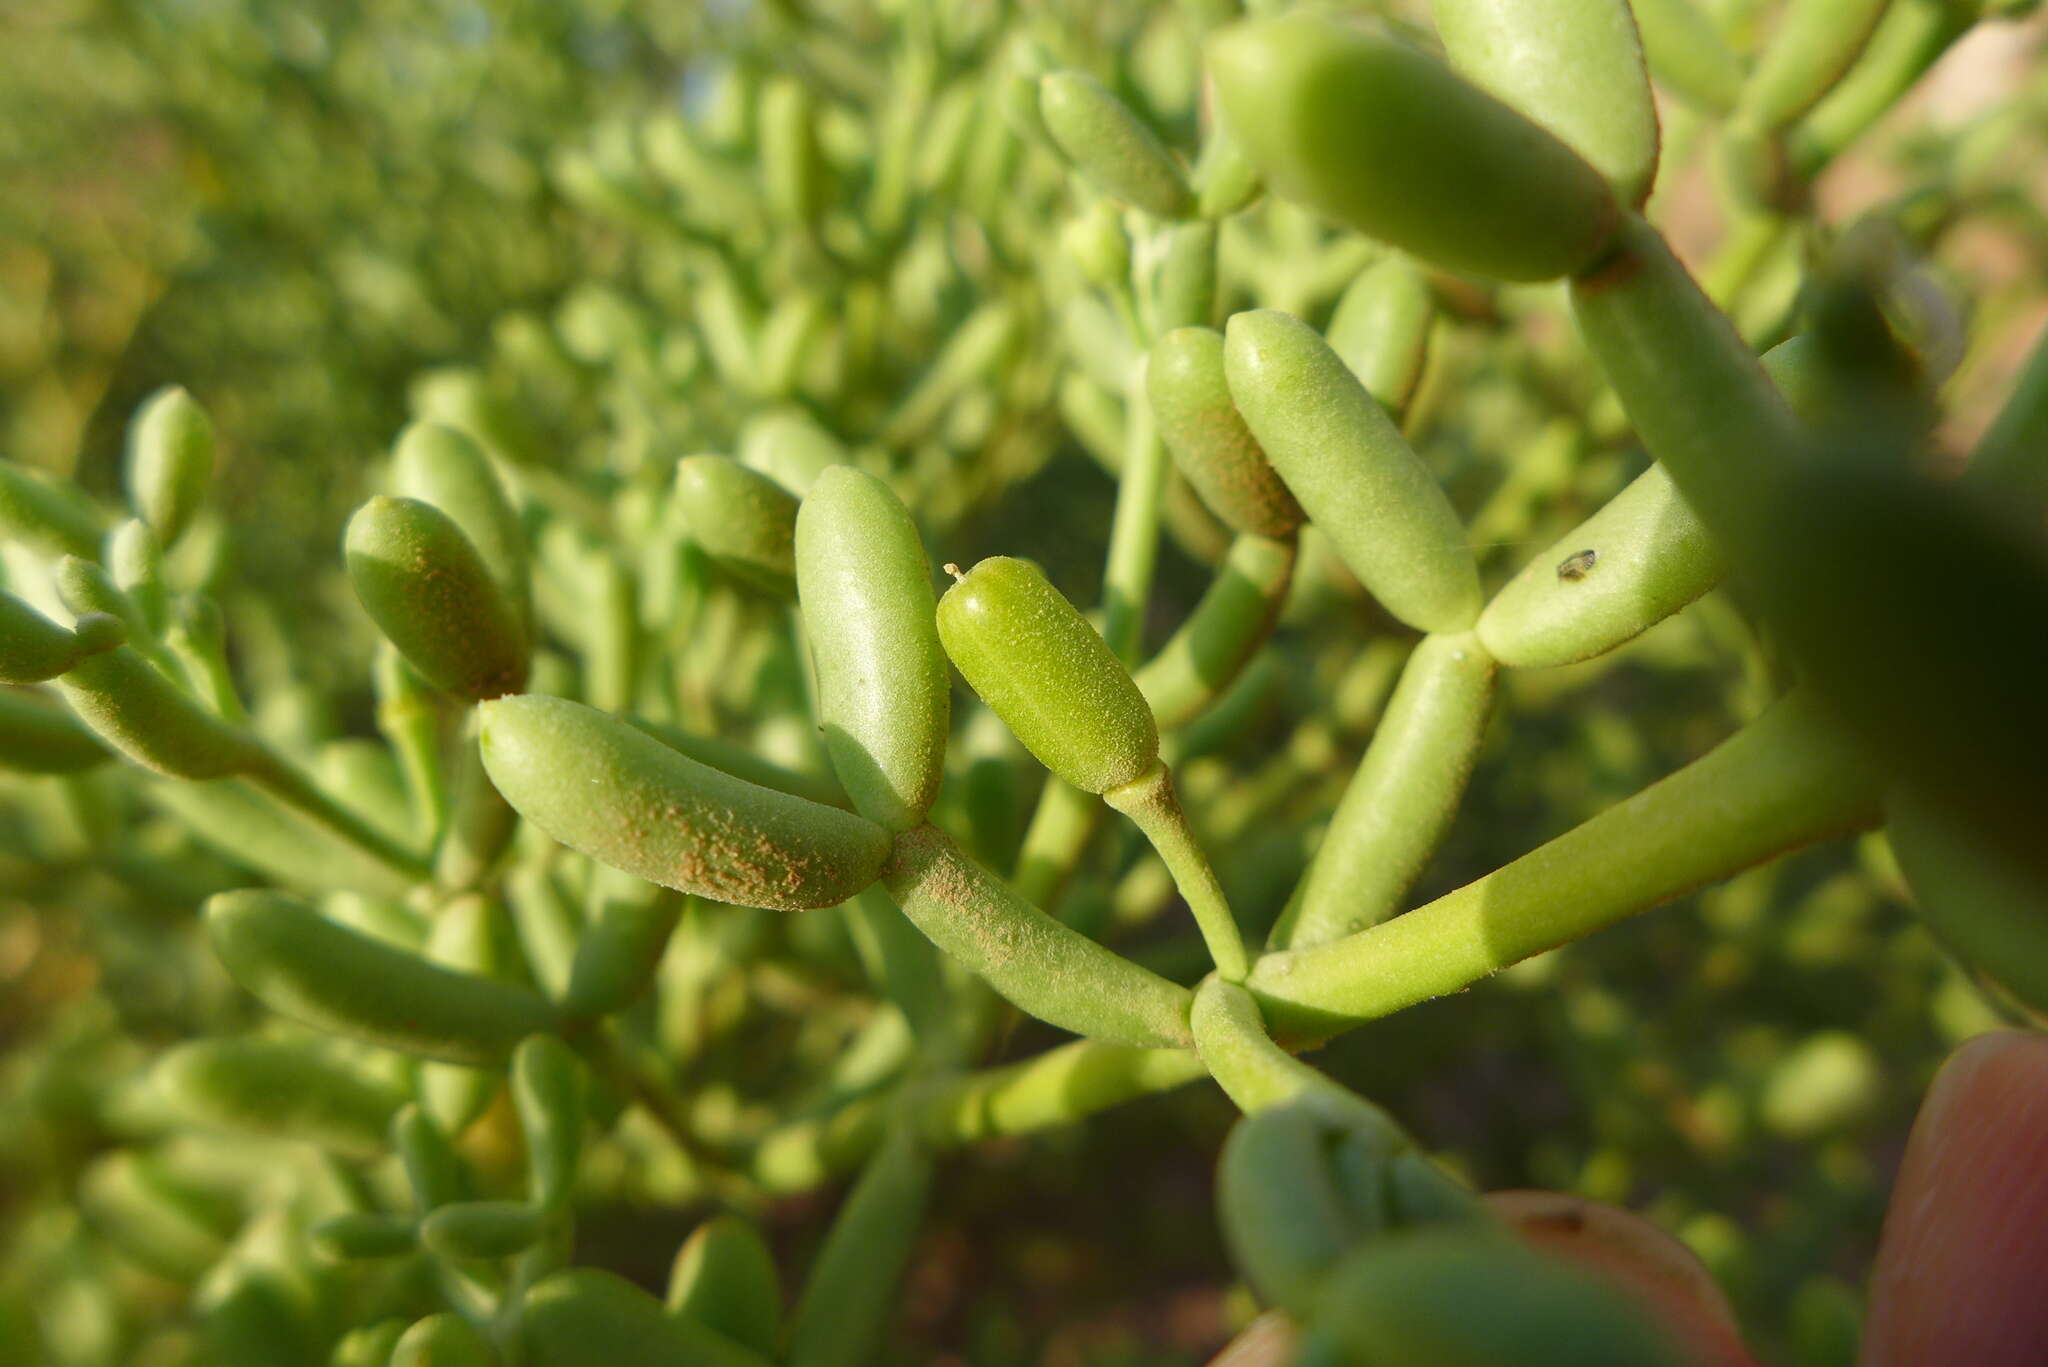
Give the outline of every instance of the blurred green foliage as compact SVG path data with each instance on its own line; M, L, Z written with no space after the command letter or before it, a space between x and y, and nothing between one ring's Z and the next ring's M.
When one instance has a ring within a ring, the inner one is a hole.
M802 463L805 441L830 440L896 477L937 560L996 551L1035 558L1077 602L1096 599L1126 416L1124 301L1092 290L1084 232L1123 237L1117 216L1011 121L1006 81L1031 62L1090 69L1183 149L1203 124L1195 41L1218 4L816 3L629 5L616 0L289 4L236 0L41 0L0 13L0 453L115 499L127 416L160 383L189 387L223 435L216 509L178 552L187 582L222 597L237 671L266 736L338 773L370 733L369 628L339 579L339 532L408 417L432 417L473 433L542 516L541 617L556 656L578 653L591 566L632 563L675 458L699 450ZM1876 838L1800 854L1341 1040L1321 1059L1481 1186L1552 1186L1641 1207L1700 1251L1772 1361L1838 1364L1903 1131L1939 1058L2000 1014L1921 929ZM152 795L103 771L78 780L6 775L0 816L0 1364L206 1362L192 1276L224 1258L274 1268L290 1296L357 1307L376 1296L277 1250L351 1175L303 1146L196 1142L166 1129L135 1081L164 1046L258 1021L191 932L199 900L250 880ZM892 1361L1196 1362L1246 1313L1216 1239L1208 1179L1229 1110L1201 1088L1036 1139L997 1141L950 1168L916 1255ZM1947 375L1941 449L1954 452L1988 420L2041 303L2048 237L2039 181L2048 92L2036 69L1994 76L1997 103L1884 127L1823 182L1821 221L1758 240L1708 190L1701 117L1668 104L1659 214L1757 347L1794 330L1802 280L1843 221L1868 212L1910 246L1894 320ZM1782 666L1732 593L1718 592L1609 657L1509 679L1465 809L1410 904L1466 883L1698 756L1771 696ZM1434 276L1441 321L1406 427L1468 520L1491 588L1645 467L1547 288L1493 290ZM1276 645L1224 704L1235 726L1185 736L1182 786L1248 928L1276 916L1392 682L1357 646L1406 638L1313 546ZM645 1027L688 1048L691 1103L707 1131L740 1134L866 1088L891 1064L840 921L689 909ZM724 653L664 681L705 729L804 769L819 759L793 714L802 672L754 599L730 590L639 611L657 648ZM589 1161L581 1258L656 1285L702 1191L690 1162L630 1118ZM1273 201L1225 226L1222 313L1257 303L1322 322L1373 249ZM1120 830L1093 842L1060 911L1174 976L1198 967L1153 857ZM1035 794L1010 742L971 727L946 797L984 859L1008 866ZM1156 644L1191 608L1225 535L1177 483L1147 639ZM147 1145L190 1219L137 1255L114 1162ZM764 177L765 91L792 81L815 103L807 184ZM784 1262L815 1251L827 1206L810 1194L761 1205ZM505 1124L488 1115L467 1146L487 1172L511 1167ZM1027 1021L1003 1036L999 1057L1023 1057L1054 1034ZM1763 7L1711 6L1738 36Z

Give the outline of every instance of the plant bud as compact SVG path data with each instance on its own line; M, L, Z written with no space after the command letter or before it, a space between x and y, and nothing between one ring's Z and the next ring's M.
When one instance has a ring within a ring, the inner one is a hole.
M1114 203L1097 201L1084 207L1061 227L1058 238L1060 253L1073 263L1087 282L1104 291L1113 291L1128 283L1131 261L1131 243L1122 223L1122 213Z
M639 998L654 981L660 962L679 921L682 900L666 889L607 868L594 877L589 900L594 904L580 933L561 1000L562 1012L571 1022L581 1022L618 1012Z
M527 695L489 702L480 709L482 754L488 774L509 803L544 832L604 863L655 883L723 902L792 911L838 904L875 881L889 852L889 833L859 816L751 784L685 757L625 722L566 699Z
M1219 220L1230 216L1252 204L1265 189L1260 170L1251 162L1238 142L1220 124L1210 129L1195 171L1195 186L1198 197L1197 211L1205 220Z
M461 1199L470 1186L465 1163L442 1130L414 1103L400 1108L389 1129L390 1146L399 1158L418 1209L424 1213Z
M1477 569L1462 526L1441 488L1377 403L1318 333L1297 319L1274 310L1236 314L1227 325L1224 358L1230 394L1250 431L1307 512L1361 583L1397 618L1425 632L1457 632L1469 628L1482 607Z
M1275 190L1358 230L1446 268L1507 280L1536 281L1574 274L1597 260L1618 226L1618 206L1601 174L1552 134L1464 81L1438 60L1389 35L1317 15L1252 19L1218 30L1207 42L1209 65L1226 123Z
M337 1343L328 1367L389 1367L392 1351L409 1326L403 1320L393 1318L351 1330L342 1336Z
M58 561L53 576L57 595L63 606L77 617L98 614L113 617L122 623L128 642L146 645L153 641L154 633L138 605L113 579L105 569L94 560L66 555Z
M1141 694L1096 629L1028 561L994 556L979 563L944 594L937 611L939 636L952 662L978 694L1043 765L1077 788L1097 794L1139 778L1158 762L1159 744L1155 721Z
M1661 465L1653 465L1565 538L1531 561L1489 604L1476 629L1482 642L1503 664L1518 668L1555 666L1602 654L1694 601L1723 577L1727 559L1693 514Z
M131 518L120 525L108 539L106 562L113 583L133 600L149 632L160 637L168 625L168 602L161 545L157 535L146 522Z
M1209 328L1186 327L1165 334L1153 346L1147 370L1147 388L1160 434L1181 470L1209 508L1234 529L1277 540L1290 537L1305 518L1302 508L1267 458L1233 402L1225 378L1223 336Z
M799 499L774 480L725 456L699 455L684 458L677 464L674 491L678 508L693 539L719 567L757 589L778 598L795 597L794 531Z
M1193 197L1181 168L1153 132L1120 99L1087 73L1062 70L1041 77L1039 87L1039 112L1053 141L1091 184L1106 195L1163 218L1185 218L1193 209Z
M215 433L209 416L184 388L171 385L155 392L139 406L130 424L124 476L128 500L131 510L155 532L164 547L174 546L210 492L215 456Z
M524 683L528 665L526 634L477 550L450 516L431 505L412 499L377 496L365 503L350 521L344 541L348 573L359 602L386 637L429 682L459 696L481 700L517 691Z
M1598 511L1533 560L1490 601L1476 629L1487 649L1502 663L1518 669L1559 665L1602 655L1681 609L1720 582L1727 570L1727 557L1686 502L1662 465L1653 465ZM1810 422L1825 412L1831 396L1809 338L1793 337L1764 355L1762 367L1801 419Z
M816 670L818 715L831 761L857 812L895 832L921 823L940 790L950 715L950 684L935 624L935 600L928 563L911 514L884 483L849 467L836 467L822 475L799 509L795 535L797 585Z

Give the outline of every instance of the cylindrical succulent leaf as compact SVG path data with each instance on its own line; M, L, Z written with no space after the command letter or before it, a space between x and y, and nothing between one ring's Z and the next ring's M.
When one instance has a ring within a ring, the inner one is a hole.
M112 753L69 713L31 690L8 689L0 689L0 769L32 774L78 773L109 761Z
M306 1140L347 1155L369 1157L383 1152L389 1125L405 1098L395 1087L343 1062L330 1050L301 1041L232 1038L196 1041L173 1049L155 1065L153 1084L180 1114L202 1125L266 1138Z
M393 1347L388 1367L497 1367L502 1360L480 1331L458 1314L442 1312L420 1320L408 1328Z
M317 1028L435 1059L481 1066L499 1064L523 1037L550 1029L553 1014L538 994L505 982L447 969L414 954L331 922L303 904L270 892L252 890L217 895L206 904L205 925L214 951L235 981L277 1012Z
M1439 60L1383 32L1308 12L1247 20L1219 30L1207 40L1208 63L1226 123L1275 191L1445 268L1508 280L1544 280L1577 273L1599 257L1618 226L1618 204L1601 174L1553 134L1459 77Z
M130 424L124 476L128 501L133 513L154 530L165 548L174 545L189 525L210 490L216 454L215 432L209 416L183 387L171 386L156 391L138 407Z
M1657 168L1659 145L1658 121L1636 25L1627 0L1431 0L1434 23L1452 65L1477 84L1552 132L1606 177L1624 203L1638 207L1648 196Z
M1390 256L1361 271L1340 297L1325 333L1329 344L1373 396L1398 423L1421 377L1436 311L1428 283L1412 263Z
M700 1324L762 1354L774 1353L782 1314L781 1284L772 1254L756 1227L740 1216L728 1213L706 1220L683 1242L672 1265L665 1305L672 1316Z
M531 629L531 588L526 536L518 515L487 455L471 437L455 428L433 422L415 422L401 433L394 451L391 478L395 493L437 507L461 529L501 590L523 628Z
M622 720L566 699L524 694L487 703L480 708L482 755L490 778L512 806L550 836L611 866L663 886L738 905L793 910L836 905L876 881L889 852L889 832L862 817L749 783L687 758Z
M1209 508L1234 529L1273 539L1288 538L1305 518L1302 508L1267 458L1231 398L1225 376L1223 335L1207 327L1184 327L1165 334L1152 347L1146 374L1147 390L1160 434L1181 470Z
M1077 788L1097 794L1141 777L1158 761L1158 732L1149 706L1104 639L1033 564L1008 556L983 560L946 592L937 609L938 632L948 656L978 694L1043 765Z
M665 1314L661 1303L619 1275L594 1268L574 1268L555 1273L530 1287L521 1304L520 1337L528 1367L671 1367L680 1362L698 1367L769 1367L771 1360L701 1325Z
M471 699L492 698L520 689L528 668L526 631L474 545L450 516L434 506L413 499L378 496L366 502L351 520L344 540L348 574L358 600L379 628L424 678L449 692Z
M12 593L0 592L0 684L28 684L41 682L65 673L87 654L86 644L75 632L58 625ZM126 636L125 628L117 628L116 645Z
M674 490L678 508L693 539L720 568L771 596L789 598L795 595L795 528L798 498L771 478L724 456L702 455L685 458L677 464Z
M1686 1358L1644 1309L1611 1284L1559 1261L1547 1260L1504 1231L1452 1227L1417 1231L1367 1243L1330 1274L1309 1318L1304 1360L1361 1363L1516 1364L1520 1367L1678 1367Z
M461 1259L491 1259L511 1257L531 1247L543 1237L547 1225L542 1211L527 1203L505 1200L448 1203L432 1212L419 1226L422 1245L446 1257Z
M1234 315L1227 326L1224 359L1230 393L1247 426L1303 507L1362 584L1396 617L1426 632L1459 632L1471 627L1482 605L1476 565L1461 524L1441 487L1380 406L1318 333L1293 316L1268 309Z
M1154 134L1121 100L1088 74L1061 70L1040 78L1038 106L1043 123L1056 145L1094 186L1107 195L1163 218L1182 218L1192 211L1194 200L1184 172Z
M221 720L130 647L121 646L86 658L60 678L59 687L75 713L105 742L138 764L166 776L185 779L211 779L268 772L274 764L262 746L245 733ZM96 617L80 621L81 635L88 621L112 623L110 618Z
M0 538L18 540L47 554L95 557L99 551L103 520L97 509L77 490L35 470L9 460L0 460Z
M795 542L798 589L816 672L818 715L834 770L859 813L895 832L919 825L937 796L943 772L950 711L950 685L935 623L936 600L923 547L909 512L885 484L846 465L825 470L803 501L797 518Z

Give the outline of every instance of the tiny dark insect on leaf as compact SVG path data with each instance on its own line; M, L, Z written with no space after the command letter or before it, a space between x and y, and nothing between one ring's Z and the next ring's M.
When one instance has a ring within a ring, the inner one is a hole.
M1597 562L1598 552L1594 549L1589 548L1577 552L1565 558L1557 567L1557 575L1561 580L1576 581L1584 578Z

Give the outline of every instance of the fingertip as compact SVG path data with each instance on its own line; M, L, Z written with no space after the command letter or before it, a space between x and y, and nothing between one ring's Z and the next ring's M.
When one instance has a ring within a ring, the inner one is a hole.
M1888 1210L1873 1280L1863 1359L1865 1367L1907 1367L1966 1362L1978 1367L2037 1365L2048 1338L2048 1036L2001 1030L1977 1037L1955 1051L1937 1075L1909 1138Z

